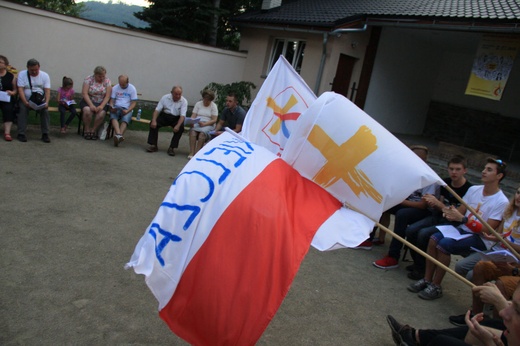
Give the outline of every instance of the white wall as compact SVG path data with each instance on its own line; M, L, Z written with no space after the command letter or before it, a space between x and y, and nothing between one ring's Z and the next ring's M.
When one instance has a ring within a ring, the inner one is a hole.
M495 101L464 94L482 33L407 29L385 27L383 29L368 93L365 111L389 130L393 132L407 134L422 134L427 114L428 105L431 100L494 113L516 118L520 117L518 110L518 96L520 92L520 60L518 54L501 101Z
M62 15L0 0L0 54L7 56L11 64L19 70L25 69L26 61L33 57L39 60L42 70L50 74L52 85L51 89L56 90L61 84L62 77L66 75L73 78L75 91L80 92L83 79L92 73L95 66L100 65L105 66L108 77L116 84L119 74L129 74L131 84L135 85L143 100L159 100L161 96L169 92L173 85L180 84L184 90L184 95L192 106L200 97L200 90L210 82L229 83L242 81L247 54L229 51L149 34Z
M365 106L365 111L390 131L405 134L417 134L422 133L433 88L439 67L437 62L438 51L430 44L416 38L414 32L390 28L383 28Z

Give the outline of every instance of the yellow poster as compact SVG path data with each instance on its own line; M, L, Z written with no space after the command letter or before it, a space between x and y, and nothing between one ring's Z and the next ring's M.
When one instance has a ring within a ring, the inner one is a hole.
M472 70L465 93L465 94L487 98L494 100L500 100L502 96L518 50L520 45L520 40L518 36L495 35L484 35L480 43L475 60L474 59Z

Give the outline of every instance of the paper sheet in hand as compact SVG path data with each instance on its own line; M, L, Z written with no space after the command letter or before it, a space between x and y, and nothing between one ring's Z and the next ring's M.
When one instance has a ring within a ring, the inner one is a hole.
M481 254L482 259L486 261L501 262L506 262L510 263L511 262L520 263L520 262L512 253L507 250L498 250L487 252L479 250L475 248L471 247L472 250L477 252Z
M460 233L458 229L451 225L442 225L440 226L436 226L437 229L442 233L444 237L449 238L451 238L455 240L459 240L467 238L473 235L471 234L460 234Z
M31 101L28 101L29 105L29 107L33 109L34 110L39 110L43 109L47 107L47 103L45 103L38 105Z
M199 117L195 118L185 118L185 125L191 125L196 124L202 119Z
M11 100L11 96L6 93L8 92L0 91L0 101L5 102L10 102Z

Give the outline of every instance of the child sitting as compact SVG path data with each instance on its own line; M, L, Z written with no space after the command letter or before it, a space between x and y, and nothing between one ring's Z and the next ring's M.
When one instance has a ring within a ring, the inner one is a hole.
M65 134L67 130L68 126L77 115L77 112L74 106L76 103L73 98L75 93L73 86L73 81L71 78L64 76L62 82L62 87L58 88L57 94L58 108L60 115L61 130L60 131L61 134ZM70 115L65 122L65 115L66 111L70 111Z

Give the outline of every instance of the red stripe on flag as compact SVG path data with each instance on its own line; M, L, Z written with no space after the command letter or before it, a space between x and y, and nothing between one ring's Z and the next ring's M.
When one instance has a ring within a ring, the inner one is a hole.
M313 236L322 223L341 207L341 203L316 184L302 177L292 168L282 160L275 160L239 194L218 220L207 240L188 265L172 298L166 306L160 311L160 315L178 336L195 345L252 345L258 340L277 310L288 291L303 258L308 251Z

